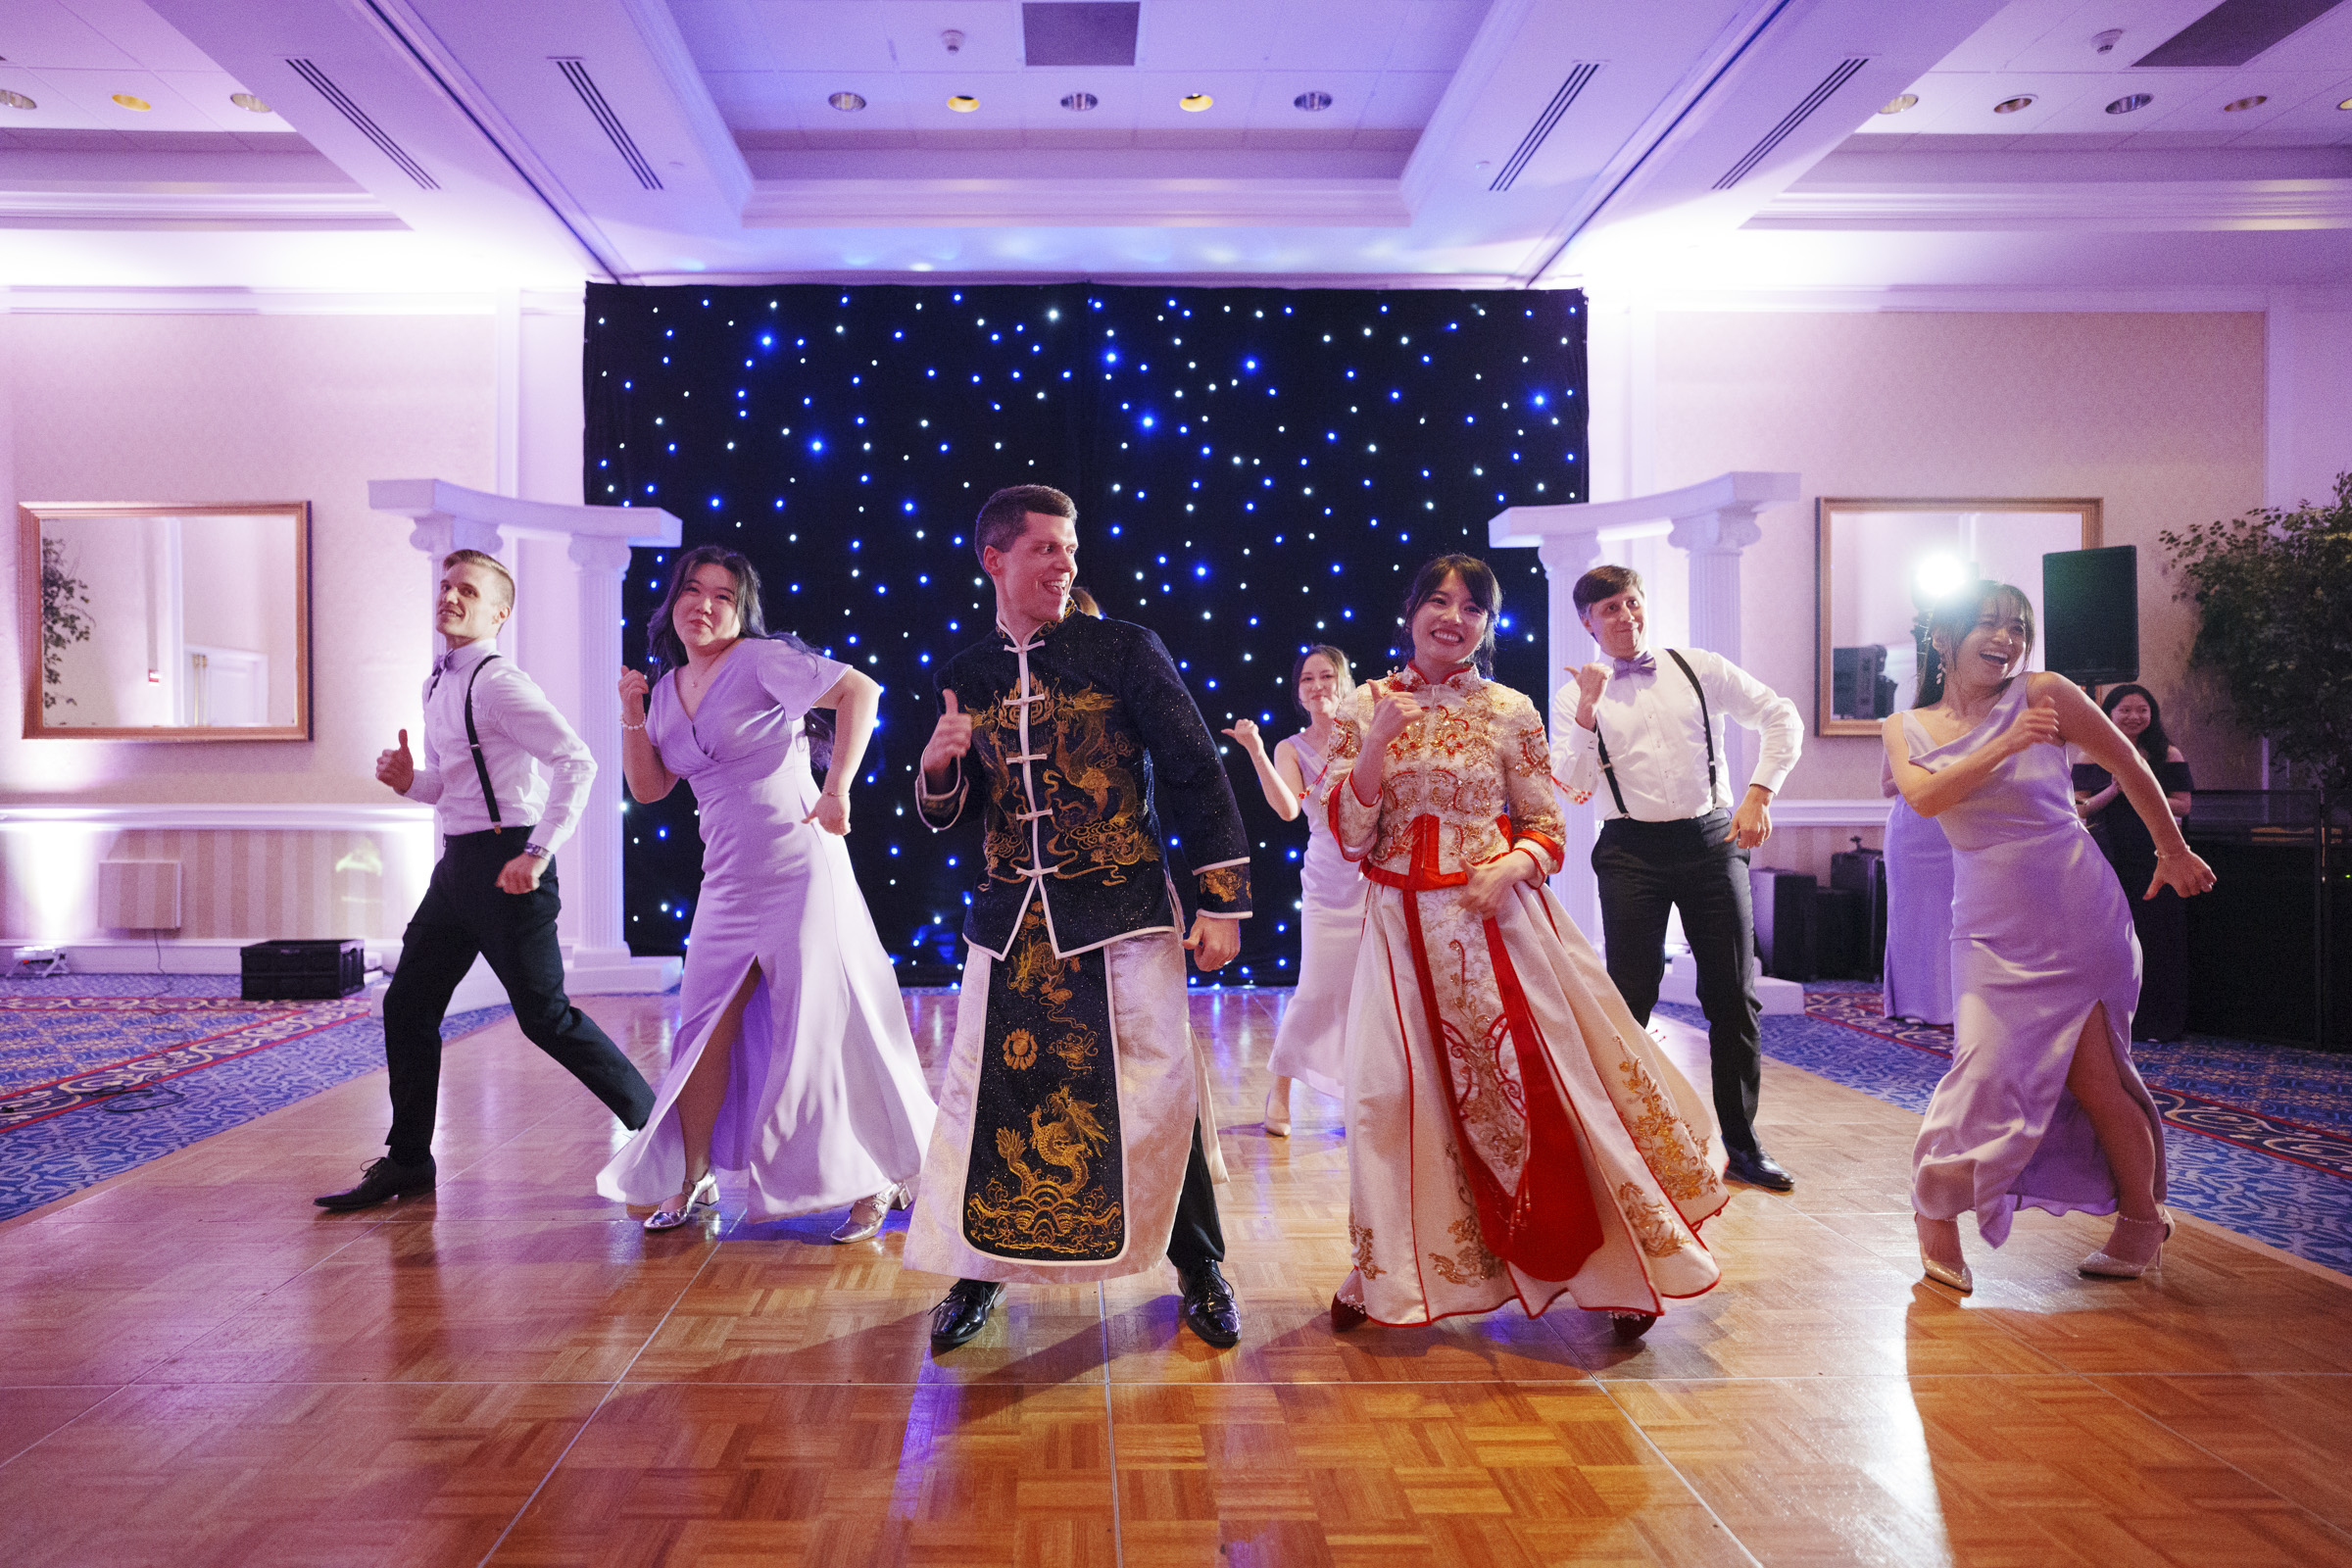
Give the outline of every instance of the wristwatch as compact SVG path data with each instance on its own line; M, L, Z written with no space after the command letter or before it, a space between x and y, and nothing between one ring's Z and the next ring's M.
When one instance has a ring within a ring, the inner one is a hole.
M552 859L552 852L536 842L528 842L524 847L523 854L532 858L543 860Z

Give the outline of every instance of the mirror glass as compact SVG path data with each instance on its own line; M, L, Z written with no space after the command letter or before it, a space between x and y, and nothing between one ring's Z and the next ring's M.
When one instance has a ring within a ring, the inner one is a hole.
M38 603L24 605L28 641L25 731L28 736L172 739L309 739L308 503L236 506L31 505L21 508L24 560L37 563Z
M1816 734L1877 734L1880 720L1914 702L1919 670L1913 625L1922 609L1951 589L1984 577L2012 584L2024 592L2042 625L2042 556L2099 545L2100 503L2095 500L1888 500L1822 498L1818 520L1820 630ZM2043 668L2042 640L2038 635L2028 667Z

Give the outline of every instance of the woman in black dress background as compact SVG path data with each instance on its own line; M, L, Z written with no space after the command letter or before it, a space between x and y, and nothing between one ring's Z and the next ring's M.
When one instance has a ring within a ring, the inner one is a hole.
M2134 927L2142 952L2142 984L2132 1032L2134 1039L2156 1042L2178 1041L2186 1033L2186 906L2177 892L2165 886L2152 901L2141 898L2153 876L2157 856L2151 836L2105 768L2093 763L2076 763L2073 782L2078 806L2129 893ZM2142 685L2122 683L2103 697L2101 708L2149 761L2176 819L2185 817L2191 808L2191 771L2180 750L2169 742L2156 697Z

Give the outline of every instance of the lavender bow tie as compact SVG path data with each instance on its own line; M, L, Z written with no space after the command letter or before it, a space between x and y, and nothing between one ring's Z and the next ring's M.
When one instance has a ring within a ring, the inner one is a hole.
M1613 675L1622 677L1637 673L1651 674L1655 672L1656 664L1655 658L1646 652L1633 659L1615 659Z

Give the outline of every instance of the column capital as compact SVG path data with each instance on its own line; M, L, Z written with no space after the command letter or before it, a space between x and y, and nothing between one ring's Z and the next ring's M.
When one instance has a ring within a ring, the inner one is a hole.
M616 573L626 569L632 559L632 548L625 539L579 534L573 534L566 549L569 559L584 569L603 570Z
M1736 503L1705 511L1675 516L1667 536L1669 545L1695 554L1737 555L1762 538L1762 529L1756 518L1758 505Z

